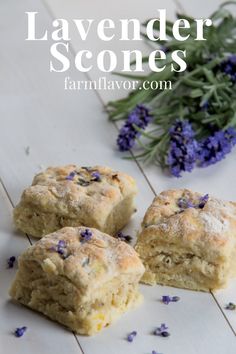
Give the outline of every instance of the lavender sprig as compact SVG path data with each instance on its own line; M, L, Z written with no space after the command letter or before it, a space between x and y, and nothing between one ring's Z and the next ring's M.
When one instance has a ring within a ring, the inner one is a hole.
M119 148L120 151L126 151L130 149L134 146L136 139L141 135L140 131L137 130L135 126L139 128L144 130L147 126L151 120L151 117L149 109L143 105L137 105L135 109L129 113L127 120L120 130L117 140L117 144Z
M183 121L177 120L169 130L170 140L170 146L167 159L167 165L168 165L172 175L176 177L181 177L181 172L186 171L191 172L193 169L197 158L198 148L198 144L195 138L195 134L190 123L186 120Z
M217 131L212 135L202 140L199 144L198 161L198 165L202 167L206 167L210 165L214 164L224 159L227 154L231 152L232 148L236 143L236 130L231 127L224 131Z
M197 48L194 36L190 35L188 39L182 43L176 40L172 34L166 43L160 43L160 49L167 53L167 58L162 62L166 69L159 73L150 72L140 78L140 75L132 75L133 79L140 81L140 85L127 97L114 102L109 102L107 107L110 119L115 121L123 119L126 121L121 130L117 142L120 150L125 151L133 147L133 158L139 159L159 165L163 168L168 168L172 176L179 177L186 171L190 172L197 166L206 167L222 160L232 149L235 144L236 118L236 43L232 40L235 36L236 16L227 6L227 1L209 16L212 20L213 24L210 30L204 33L206 41L199 41ZM187 68L184 72L178 73L170 70L170 53L178 49L186 50L186 60ZM136 125L137 115L133 114L139 104L150 107L152 114L152 127L146 132L146 124ZM151 82L156 81L172 82L171 89L158 89L146 88L143 82ZM182 129L181 134L177 134L173 129L179 120L189 123L192 130L189 135L188 129ZM196 24L193 17L188 19L191 23L192 33L196 32ZM139 138L140 148L135 155L135 142ZM143 61L148 61L148 55ZM196 150L198 144L198 157ZM135 125L139 128L135 130Z

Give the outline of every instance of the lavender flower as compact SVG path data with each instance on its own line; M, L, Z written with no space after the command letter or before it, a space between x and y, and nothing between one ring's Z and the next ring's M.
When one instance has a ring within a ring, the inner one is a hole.
M198 162L199 166L204 167L214 164L222 160L227 154L231 152L232 148L236 143L236 130L231 127L224 131L217 131L212 135L202 140L199 145Z
M194 207L193 203L189 200L188 200L185 198L182 197L178 199L177 204L179 208L184 209L192 208Z
M64 240L59 240L58 244L57 245L57 250L58 254L62 255L66 254L65 253L66 244Z
M25 327L17 328L16 329L14 333L16 337L22 337L27 329L27 327L23 326Z
M234 54L232 55L231 55L221 63L220 68L220 70L226 74L230 79L233 83L236 83L236 55Z
M170 296L162 296L162 301L163 303L168 305L171 301L171 300Z
M77 172L73 171L71 172L70 172L68 176L65 177L66 180L68 180L72 181L74 178L76 174L76 173Z
M160 327L156 328L155 332L154 330L154 335L159 335L165 337L171 336L170 335L170 334L167 330L168 328L163 322Z
M229 310L235 310L236 309L236 305L234 303L230 302L229 302L225 308Z
M181 121L182 120L176 120L176 121L169 131L170 137L170 146L167 159L167 163L170 169L172 175L176 177L181 177L181 172L186 171L190 172L194 167L196 161L198 149L198 143L194 138L195 134L189 121L185 120Z
M133 342L134 337L138 334L137 333L136 331L132 331L132 332L128 334L127 338L128 342Z
M8 268L13 268L14 266L15 260L16 262L16 257L14 256L12 256L7 260Z
M177 296L169 297L171 296L164 295L166 296L162 296L162 302L167 305L171 302L176 302L180 300L181 299Z
M198 207L198 208L203 209L206 203L208 202L209 198L209 194L207 194L205 195L200 197L200 201Z
M192 208L196 208L203 209L207 202L208 202L209 198L209 194L207 194L205 195L200 197L198 203L194 203L186 198L184 197L179 198L177 201L177 203L178 207L182 209L182 212L185 209Z
M53 245L50 249L51 251L55 251L56 252L64 258L64 259L68 257L66 246L66 242L63 240L59 240L55 248Z
M117 233L117 238L121 240L122 241L124 241L128 243L131 242L132 238L130 235L127 235L123 234L121 231Z
M142 134L136 130L135 126L139 127L139 128L144 130L147 126L151 120L151 117L149 109L143 105L137 105L135 109L131 112L129 114L127 119L125 123L120 130L117 140L117 144L119 148L120 151L126 151L130 149L134 146L136 138L137 138Z
M94 181L99 182L101 181L101 175L98 171L94 171L94 173L93 171L91 175L92 179L90 180Z
M83 230L85 231L81 231L80 236L81 234L81 243L84 243L88 241L92 238L92 232L88 229Z

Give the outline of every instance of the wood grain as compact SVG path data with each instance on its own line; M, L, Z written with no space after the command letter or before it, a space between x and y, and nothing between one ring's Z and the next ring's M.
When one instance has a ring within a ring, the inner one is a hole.
M76 163L84 165L104 164L131 174L136 178L140 190L137 200L138 211L125 231L135 237L146 208L150 204L155 192L171 187L187 186L203 192L209 191L221 196L233 197L231 190L235 174L233 168L233 154L214 170L199 171L180 180L172 180L156 168L142 166L144 174L135 162L122 159L122 155L117 152L115 145L117 133L115 126L108 122L101 103L124 94L124 92L64 91L63 85L65 74L49 74L50 42L30 43L24 40L26 33L26 22L25 11L40 11L39 29L49 28L53 16L67 18L80 17L101 18L110 17L117 20L122 17L135 17L141 20L152 16L157 8L167 7L169 16L173 18L176 7L172 1L148 1L144 4L133 0L116 2L101 1L97 2L77 0L47 0L50 11L38 0L23 0L19 2L8 0L8 2L0 2L2 49L0 59L0 71L2 83L0 87L0 112L1 120L0 139L1 143L0 156L0 176L7 191L0 186L1 231L0 246L1 257L0 288L0 329L2 333L5 352L10 354L14 352L24 353L81 353L80 346L85 354L98 354L149 353L153 350L163 353L187 354L203 353L226 354L234 354L236 349L235 338L231 326L236 329L235 314L226 312L228 323L223 315L225 302L234 301L235 283L225 291L217 293L214 298L211 294L194 292L158 286L154 287L141 286L146 301L138 310L126 313L120 321L93 338L77 336L77 342L74 336L62 327L33 312L15 304L9 303L7 293L15 271L5 269L6 258L14 254L19 255L29 244L28 239L15 232L12 227L10 198L14 206L18 201L23 188L31 183L33 175L44 167L69 163ZM166 339L153 336L151 331L165 321L170 327L171 337ZM161 295L180 295L181 302L167 306L160 302ZM15 339L11 332L13 328L26 324L30 328L22 339ZM85 45L97 51L102 49L101 45L93 35ZM72 67L67 75L79 80L88 79ZM137 340L131 344L126 341L126 335L133 330L138 330ZM77 42L76 36L72 33L72 44L75 51L81 48L81 43ZM94 71L90 74L92 79L98 78L99 73ZM120 43L114 43L114 50L121 51ZM141 44L144 51L149 49ZM70 54L71 61L74 55Z

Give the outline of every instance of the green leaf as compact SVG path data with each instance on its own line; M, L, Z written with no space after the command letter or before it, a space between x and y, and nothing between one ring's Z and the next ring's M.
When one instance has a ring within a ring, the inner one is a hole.
M168 41L149 41L155 49L164 44L168 49L167 59L163 62L168 66L160 73L153 72L143 75L138 75L131 73L124 73L118 74L124 78L141 81L139 87L126 97L118 101L108 102L107 109L110 119L114 121L127 118L128 114L132 111L137 104L144 103L150 108L153 116L152 125L148 131L135 127L140 134L137 144L136 154L127 159L137 158L148 163L160 164L164 169L166 165L166 158L169 147L169 130L177 118L189 120L195 130L197 139L209 136L211 132L209 125L215 126L219 129L225 129L230 126L236 127L236 86L225 73L221 72L219 64L231 53L236 53L236 19L226 7L227 5L236 4L236 1L228 1L219 7L210 17L213 21L213 26L205 28L204 35L207 41L196 41L196 24L193 18L183 14L177 14L177 18L187 19L191 23L190 34L188 40L180 42L175 39L172 32L173 23L167 20L167 28ZM187 71L180 73L171 71L171 51L180 49L187 51ZM143 80L154 81L172 81L172 90L162 90L143 89L142 84ZM154 25L155 36L159 34L159 24L157 20ZM200 107L207 101L210 107L206 110ZM143 64L148 63L149 57L145 55L142 60ZM143 36L148 39L145 31L146 21ZM131 65L135 64L132 60Z

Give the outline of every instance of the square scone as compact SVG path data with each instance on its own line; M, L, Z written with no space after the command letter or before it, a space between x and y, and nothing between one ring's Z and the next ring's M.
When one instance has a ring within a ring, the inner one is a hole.
M116 320L122 313L140 303L142 299L138 289L138 283L144 272L144 267L136 252L131 246L120 240L103 233L93 228L77 227L65 227L57 232L47 235L26 250L19 258L18 264L19 268L15 279L10 290L10 294L12 298L62 324L79 334L93 335Z
M165 191L156 197L144 216L142 224L142 229L138 237L136 249L144 263L146 270L142 280L145 283L153 285L157 283L165 285L196 290L208 291L224 287L227 285L229 278L236 275L236 204L231 202L226 202L210 196L197 193L185 189L183 190L171 190Z
M114 235L127 224L131 216L135 210L134 203L134 199L137 189L135 180L130 176L124 173L112 170L111 168L98 166L92 167L78 167L74 165L69 165L62 167L50 167L43 172L36 175L33 180L32 185L24 190L19 203L14 210L14 221L17 228L26 233L36 237L41 237L66 226L84 226L93 227L109 234Z

